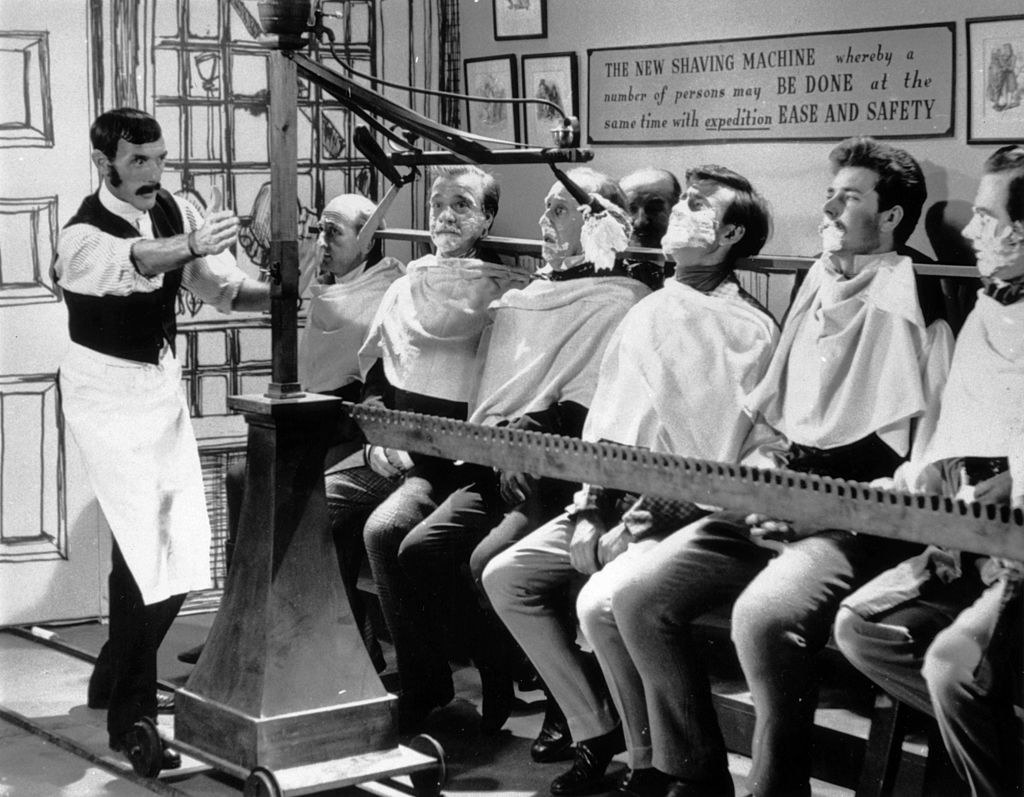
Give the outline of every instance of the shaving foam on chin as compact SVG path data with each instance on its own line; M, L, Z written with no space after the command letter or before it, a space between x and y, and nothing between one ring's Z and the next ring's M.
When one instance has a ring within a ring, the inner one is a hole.
M964 237L970 240L976 254L976 266L981 276L1008 279L1024 275L1024 236L1016 229L1017 223L998 232L1000 223L996 218L976 214L963 232Z
M823 221L819 226L819 232L821 240L821 248L824 253L836 252L842 249L844 238L844 231L833 222L829 221Z
M697 211L682 213L673 213L670 218L668 227L662 239L662 248L667 257L672 257L672 252L682 249L708 248L715 244L717 237L717 228L715 212L712 208L705 208Z

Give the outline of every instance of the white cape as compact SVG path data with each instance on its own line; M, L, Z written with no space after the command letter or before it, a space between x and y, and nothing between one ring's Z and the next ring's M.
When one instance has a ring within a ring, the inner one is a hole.
M379 305L388 287L405 272L404 264L394 258L386 257L369 269L362 271L339 283L328 285L310 285L311 298L298 356L299 381L305 390L319 392L335 390L360 378L358 355Z
M942 386L931 381L931 375L944 376L945 367L933 367L928 358L945 356L946 345L933 347L918 304L911 259L891 253L858 257L860 272L848 280L839 274L824 255L811 268L792 305L779 342L778 350L763 381L749 396L747 405L751 412L761 412L766 422L795 442L825 449L852 443L876 432L901 456L910 450L910 420L924 413ZM949 327L939 322L934 328Z
M745 397L761 378L771 358L779 334L773 320L741 298L736 288L731 295L707 295L671 279L664 287L636 305L618 327L602 362L597 392L588 415L583 437L589 440L606 440L704 459L733 462L739 459L752 422L744 410Z
M470 420L475 423L492 424L546 408L555 403L570 401L589 408L595 390L601 358L613 331L629 309L651 291L641 283L629 277L602 276L560 281L537 280L521 290L510 291L490 306L494 320L481 343L482 372L478 395Z
M475 394L478 372L476 357L481 335L490 320L488 306L508 290L528 284L530 274L526 269L464 258L439 258L432 254L409 263L406 274L389 287L379 307L359 357L361 371L364 376L377 359L382 359L386 376L395 388L452 401L469 403Z

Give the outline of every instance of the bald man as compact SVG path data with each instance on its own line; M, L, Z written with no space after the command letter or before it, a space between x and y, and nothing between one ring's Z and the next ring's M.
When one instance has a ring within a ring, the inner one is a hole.
M675 175L664 169L645 167L628 174L619 183L627 201L626 207L631 217L633 229L630 245L660 250L662 239L666 232L672 208L678 202L681 195L681 186ZM666 275L661 261L627 261L627 268L631 276L645 283L653 290L660 288Z

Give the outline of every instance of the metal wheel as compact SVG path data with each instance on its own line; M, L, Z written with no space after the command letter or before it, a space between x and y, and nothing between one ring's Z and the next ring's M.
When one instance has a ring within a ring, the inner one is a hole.
M436 763L434 767L413 772L408 775L416 793L420 797L435 797L439 794L447 779L447 772L444 757L443 747L431 735L419 734L411 739L406 746L416 752L435 758Z
M149 717L144 717L135 723L133 727L133 739L125 752L136 774L150 778L155 777L160 773L163 756L163 742L158 733L155 723Z
M244 783L243 797L283 797L283 793L276 779L270 770L263 768L255 768Z

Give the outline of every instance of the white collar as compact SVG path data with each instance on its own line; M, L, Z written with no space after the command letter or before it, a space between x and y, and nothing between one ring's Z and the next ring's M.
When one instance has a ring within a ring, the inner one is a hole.
M147 215L149 211L143 211L113 195L109 189L105 179L101 185L98 193L99 199L104 208L116 215L124 219L133 226L137 226L136 224L137 220Z

